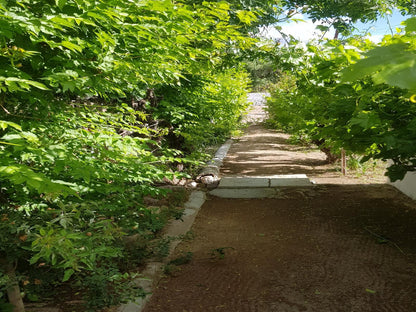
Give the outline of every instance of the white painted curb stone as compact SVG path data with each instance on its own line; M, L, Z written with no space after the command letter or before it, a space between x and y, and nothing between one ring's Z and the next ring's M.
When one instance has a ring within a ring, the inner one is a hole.
M206 164L199 174L197 179L201 179L201 177L208 176L212 176L213 179L207 181L212 181L209 184L214 182L218 180L219 178L220 169L223 164L223 161L227 154L233 142L233 140L232 139L228 139L217 151L213 158L209 161Z
M222 178L217 188L209 192L210 195L223 198L233 198L235 199L240 198L244 199L265 198L279 198L281 188L292 187L310 187L314 185L305 174L297 174L295 175L283 175L261 176L242 176L226 177Z

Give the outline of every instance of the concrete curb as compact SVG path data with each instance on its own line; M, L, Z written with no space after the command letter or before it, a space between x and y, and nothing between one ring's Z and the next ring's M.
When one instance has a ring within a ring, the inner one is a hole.
M290 175L282 175L260 176L232 176L224 177L219 184L218 188L260 188L275 187L298 186L309 186L313 185L309 179L305 174L294 174Z
M306 188L311 187L314 185L305 174L294 174L292 175L282 175L260 176L231 176L222 178L217 188L209 191L209 194L217 197L226 198L239 198L243 199L266 198L279 198L282 196L281 191L282 188L291 188L295 187Z
M141 312L150 298L153 290L161 278L164 265L168 262L180 240L178 239L181 235L185 235L190 229L198 212L206 200L206 194L202 191L193 191L184 206L185 210L182 220L173 220L165 230L164 238L172 238L173 240L171 243L168 257L164 261L156 262L149 262L141 273L142 276L135 281L138 287L141 287L148 295L144 298L138 298L133 302L121 305L117 310L119 312Z
M220 169L223 163L224 158L226 157L229 150L233 142L233 140L232 139L228 139L217 151L213 158L209 161L208 161L199 174L197 179L201 179L205 184L209 184L204 182L202 178L205 176L210 176L214 179L211 180L218 180L219 178Z
M226 157L229 150L233 142L233 140L232 139L228 139L217 151L214 157L207 165L214 165L218 167L221 167L224 159Z

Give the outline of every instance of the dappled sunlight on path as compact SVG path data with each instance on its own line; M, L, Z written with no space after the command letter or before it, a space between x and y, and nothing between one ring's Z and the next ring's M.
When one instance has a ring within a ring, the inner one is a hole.
M221 172L222 175L226 176L247 175L245 176L264 175L305 174L312 180L318 183L341 184L380 183L385 183L386 179L381 171L377 176L368 177L366 176L357 177L353 172L346 176L342 176L340 172L340 164L327 164L325 155L315 147L294 145L288 142L289 135L276 131L268 129L261 125L251 125L246 130L244 135L233 144L223 165Z
M150 302L144 312L213 311L236 312L283 312L290 311L319 312L384 311L389 312L416 311L416 267L414 261L416 254L416 203L386 183L381 171L379 177L347 175L341 175L338 164L332 165L326 163L326 156L316 148L289 144L287 134L267 129L260 125L251 125L231 147L221 170L222 179L217 188L208 193L208 199L202 207L192 228L192 239L183 241L175 251L176 260L191 253L192 259L188 264L175 266L167 277L159 282ZM292 185L276 186L282 175L305 175L316 182ZM255 190L267 196L258 197L240 196Z

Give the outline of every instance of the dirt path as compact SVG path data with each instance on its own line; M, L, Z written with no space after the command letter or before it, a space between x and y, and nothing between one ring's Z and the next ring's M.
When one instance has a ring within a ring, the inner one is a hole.
M276 131L267 129L261 125L252 125L246 129L244 136L238 139L232 146L225 160L221 171L222 175L231 176L240 175L251 176L255 175L288 174L305 174L312 180L319 184L338 184L385 183L388 181L381 171L377 172L370 169L360 175L357 171L347 173L345 177L341 175L340 164L328 164L324 153L313 147L295 145L288 143L289 135Z
M224 311L231 312L256 311L260 312L313 311L321 312L344 311L416 311L416 203L389 186L368 178L342 177L335 168L324 164L324 156L318 152L287 144L285 135L270 131L258 126L252 126L247 130L246 135L233 145L224 163L223 175L263 175L305 173L318 183L310 189L286 189L278 199L223 199L210 196L198 215L188 239L177 246L175 258L187 253L193 253L192 261L183 265L171 265L165 278L161 280L144 312L186 312Z

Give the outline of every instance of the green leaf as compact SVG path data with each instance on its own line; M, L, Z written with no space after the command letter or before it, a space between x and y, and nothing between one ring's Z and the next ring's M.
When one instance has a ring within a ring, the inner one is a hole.
M76 85L77 86L75 82L70 80L64 80L60 82L60 83L62 87L62 89L64 92L68 90L72 92L76 89Z
M411 17L403 22L403 23L406 27L405 28L406 32L415 32L416 30L416 17Z
M4 130L8 127L9 127L9 126L14 128L20 131L22 130L21 126L15 123L7 121L1 120L0 121L0 128Z
M406 61L404 61L400 64L395 64L384 68L377 73L373 75L374 82L379 84L384 83L389 85L398 87L403 89L416 90L416 54L411 55L409 52L409 59Z
M68 0L55 0L57 6L61 9L66 5L67 1Z
M321 30L319 31L325 32L329 30L330 28L329 26L319 25L315 27L317 28L315 29Z
M405 43L397 43L386 46L375 48L366 53L366 58L358 61L357 63L347 68L342 71L342 81L347 82L354 82L367 76L372 76L375 83L379 84L384 83L405 89L416 89L416 54L413 50L409 50L409 44Z
M29 80L25 80L26 83L37 88L41 90L51 90L48 87L41 83L36 81Z
M71 42L67 41L63 41L62 40L61 45L73 51L75 51L82 52L83 50L84 49L80 46Z
M60 16L56 16L52 18L51 17L51 22L52 21L57 24L63 26L71 28L75 27L74 26L74 24L72 20L66 18L58 17ZM66 3L66 0L62 0L65 1Z
M23 145L8 142L0 141L0 144L10 145L17 146L21 146Z
M62 282L65 282L69 280L70 278L75 272L73 269L67 269L66 271L65 269L63 280L62 278Z
M241 22L245 24L250 25L252 22L257 20L257 18L254 13L250 11L239 10L236 12L237 16Z
M371 129L377 126L381 123L379 116L374 112L370 111L362 111L355 117L351 118L349 124L352 125L357 125L363 128L364 130Z
M0 76L0 83L4 82L6 86L8 86L9 91L12 92L18 91L29 90L31 85L32 86L42 90L49 90L45 85L39 82L31 80L18 78L19 77L4 77Z

